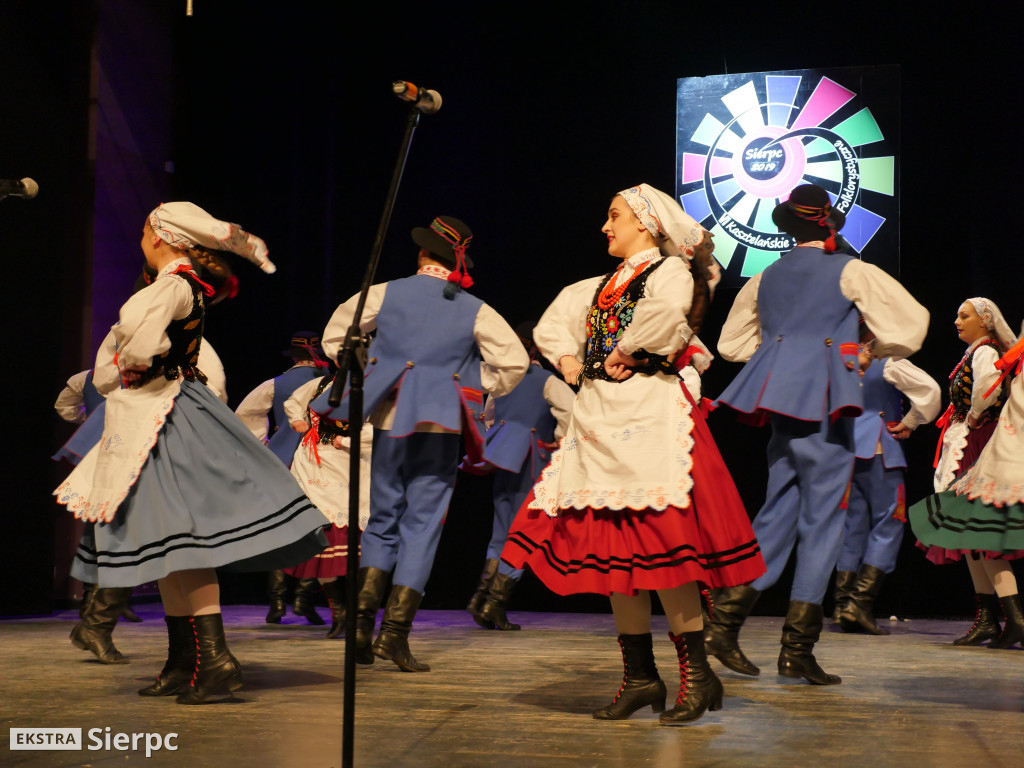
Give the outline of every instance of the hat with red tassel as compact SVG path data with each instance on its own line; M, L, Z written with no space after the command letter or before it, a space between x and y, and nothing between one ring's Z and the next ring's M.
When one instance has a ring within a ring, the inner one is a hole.
M824 251L833 252L837 249L836 234L845 224L845 214L833 207L827 191L818 185L806 184L793 189L787 201L779 204L773 211L772 218L779 229L793 237L799 242L810 242L820 240L825 242Z
M470 288L474 282L467 272L474 264L466 252L474 235L465 223L453 217L447 216L439 216L434 219L428 227L417 227L412 230L411 235L414 242L426 250L438 261L450 269L448 281L462 288Z

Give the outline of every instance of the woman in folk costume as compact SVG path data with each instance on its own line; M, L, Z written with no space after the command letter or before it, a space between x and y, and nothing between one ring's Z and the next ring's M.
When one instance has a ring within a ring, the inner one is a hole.
M966 559L977 599L975 622L965 635L953 641L955 645L977 645L991 639L990 647L1005 648L1024 640L1024 622L1017 585L1009 560L1024 556L1024 534L1020 503L1024 485L1021 438L1022 408L1020 396L1003 405L1021 386L1016 378L1012 386L1005 375L1019 365L1021 348L996 305L986 298L974 297L960 304L955 322L960 340L969 346L950 377L950 406L937 423L942 429L934 479L935 495L913 505L908 514L914 531L932 563L943 564ZM1007 625L1001 631L997 620L1001 604Z
M169 640L168 659L156 682L138 693L148 696L180 694L179 703L198 704L214 693L235 690L241 685L241 668L226 647L215 567L262 571L299 562L323 548L325 518L302 493L289 473L202 381L206 378L197 365L204 315L203 292L212 292L196 275L189 257L217 262L219 250L240 254L273 273L264 242L229 223L219 221L189 202L161 204L145 221L140 244L148 265L157 270L157 278L123 304L114 332L116 355L96 360L94 383L107 398L103 437L55 492L59 502L88 523L72 568L72 576L105 587L128 587L157 579L166 615Z
M292 430L301 436L301 442L295 450L291 465L291 472L303 490L332 524L326 531L328 547L310 559L283 572L302 581L318 580L327 597L331 612L332 622L326 638L336 638L344 632L346 614L345 591L339 577L347 577L348 553L350 436L348 422L334 420L327 416L321 416L309 408L309 404L331 386L334 376L327 375L298 387L284 403L284 414ZM364 528L370 516L370 473L373 429L362 429L360 437L359 513L359 530Z
M593 713L596 719L624 719L648 704L658 713L665 708L666 688L655 667L652 642L650 590L657 591L668 620L681 671L681 682L674 709L661 714L661 724L682 724L721 707L722 685L709 667L704 651L699 581L718 587L746 583L765 571L744 507L702 419L694 419L694 406L681 385L674 361L693 335L687 314L696 298L690 259L709 236L671 197L645 184L622 191L612 201L604 227L609 254L624 261L616 271L565 287L534 329L538 349L558 366L566 380L580 385L566 436L513 525L501 558L514 568L528 565L549 588L560 594L589 592L610 595L625 669L623 683L611 704ZM702 267L696 276L705 286L709 275Z

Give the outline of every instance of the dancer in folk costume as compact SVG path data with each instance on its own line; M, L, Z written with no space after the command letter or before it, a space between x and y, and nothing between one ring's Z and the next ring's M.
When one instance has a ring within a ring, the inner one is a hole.
M103 586L127 587L157 579L166 614L169 640L168 659L156 682L139 693L148 696L179 694L179 703L197 704L214 694L241 686L241 667L226 648L215 567L261 571L302 561L326 545L321 529L327 520L304 496L289 473L202 381L206 377L197 366L203 323L205 286L193 270L190 257L217 268L221 250L241 254L272 273L264 242L229 223L217 220L193 203L179 202L160 205L145 220L140 244L147 263L158 272L154 282L127 300L112 331L117 345L116 357L97 359L95 381L99 393L107 395L103 437L55 492L58 501L88 523L72 568L72 576Z
M618 270L565 287L540 319L534 334L539 350L559 367L566 381L580 384L566 436L512 526L502 558L512 568L528 565L551 590L559 594L594 593L610 596L625 671L622 685L611 703L593 713L596 719L624 719L648 704L658 713L665 709L667 691L654 663L650 592L656 590L667 617L682 676L674 708L661 714L661 724L680 725L721 707L723 688L704 657L699 581L718 587L746 583L764 572L764 565L743 505L702 418L695 418L695 406L682 385L674 362L692 337L692 306L703 306L717 266L711 257L712 238L669 196L645 184L621 191L612 200L604 227L610 255L623 260ZM700 250L707 260L693 258Z
M129 605L133 587L102 587L86 582L83 589L82 602L79 612L80 620L71 631L70 638L73 646L92 652L101 663L128 663L128 659L114 646L112 634L120 617L133 622L143 621ZM75 465L101 440L105 419L105 400L93 383L94 373L91 369L72 376L55 404L58 413L66 420L81 424L75 433L52 458L56 461L65 460ZM207 385L223 402L227 402L225 373L220 358L205 338L200 348L197 366L207 377ZM216 275L205 269L195 260L192 268L203 275L201 279L214 287L216 293L206 302L207 306L234 294L235 286L227 273ZM116 353L116 342L113 332L108 332L98 353L100 359L113 360ZM137 292L153 282L158 272L145 264L132 292Z
M930 561L940 564L966 559L975 592L976 608L975 622L966 634L952 642L965 647L990 641L990 647L1005 648L1024 641L1024 624L1018 587L1010 561L1024 556L1024 540L1020 502L1024 483L1021 429L1024 419L1019 376L1010 383L1007 373L1020 370L1021 347L994 302L977 296L960 304L955 325L960 339L969 346L950 377L950 405L938 424L942 428L934 478L935 495L913 505L910 510L911 525ZM997 619L1001 607L1006 623L1001 630Z
M417 661L409 649L408 637L429 576L462 452L460 433L465 436L467 451L475 460L483 452L480 416L484 391L495 396L510 392L525 374L530 360L514 331L495 310L461 289L470 287L468 247L473 235L467 225L454 217L439 216L429 226L412 229L412 240L419 246L417 274L370 287L360 322L362 332L376 331L364 388L365 412L374 428L370 519L362 535L357 628L357 662L371 664L375 656L395 662L403 671L428 672L429 666ZM354 317L359 295L338 306L323 335L323 349L331 359L336 357ZM332 411L325 392L310 407L320 415L341 420L348 418L348 398ZM391 573L393 582L377 638L370 644L377 614Z
M475 474L493 473L493 518L492 533L478 587L466 607L480 627L504 631L519 630L521 626L507 620L507 607L511 594L522 577L523 569L513 569L499 559L513 519L528 495L540 472L550 462L551 452L565 434L575 395L571 387L540 364L533 338L534 323L520 323L516 332L530 356L531 364L525 376L512 392L500 397L488 397L482 417L487 428L483 461L475 465L463 464L463 469Z
M284 573L299 580L300 584L309 581L320 584L326 594L331 611L332 622L326 638L336 638L344 632L346 613L345 591L339 578L348 575L349 478L351 441L348 422L321 416L309 408L309 404L323 393L333 382L333 376L322 376L298 387L284 404L283 408L289 427L301 440L291 463L291 471L302 489L333 524L325 531L329 546L312 558L296 566L284 569ZM362 429L360 437L359 507L359 528L365 528L370 512L371 461L373 438L373 429Z
M291 428L283 405L298 388L314 380L319 380L328 368L328 364L321 354L319 335L309 331L297 331L291 335L289 348L281 353L291 358L293 364L280 375L262 382L247 395L235 410L236 414L257 438L267 443L269 448L289 468L302 437ZM315 608L316 578L305 578L295 582L292 605L293 612L315 626L325 624ZM269 608L265 623L280 623L286 611L286 595L290 578L282 570L276 569L268 573Z
M908 356L919 348L928 328L928 312L894 279L878 268L836 251L835 234L845 223L845 215L832 207L825 189L811 184L795 188L788 199L773 210L773 222L797 241L797 246L748 282L738 294L720 336L718 351L727 360L747 363L716 401L737 411L742 420L773 427L768 447L769 476L766 500L753 523L769 571L750 585L716 592L714 617L707 634L708 649L726 666L745 675L760 673L738 647L738 632L761 592L775 583L796 546L796 568L778 661L778 674L824 685L841 683L841 679L822 670L812 653L823 626L822 601L842 544L845 514L840 505L854 470L853 419L864 408L860 372L859 314L874 334L874 356Z
M904 474L907 464L901 443L920 425L933 421L939 413L941 398L939 387L930 376L906 359L886 358L866 368L863 375L864 411L854 422L854 449L856 457L847 508L843 544L836 566L835 618L846 632L864 631L874 635L889 634L877 624L871 611L885 576L895 569L906 517ZM911 404L904 415L903 397Z

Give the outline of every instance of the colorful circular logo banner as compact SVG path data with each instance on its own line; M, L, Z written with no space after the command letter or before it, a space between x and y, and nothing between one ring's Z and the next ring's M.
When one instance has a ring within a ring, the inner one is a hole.
M679 79L677 89L677 195L686 211L716 235L716 254L725 269L725 281L736 283L757 274L796 244L772 223L771 211L799 184L816 183L828 190L834 206L848 217L841 233L853 250L897 276L899 268L898 181L898 121L899 71L897 66L741 74Z

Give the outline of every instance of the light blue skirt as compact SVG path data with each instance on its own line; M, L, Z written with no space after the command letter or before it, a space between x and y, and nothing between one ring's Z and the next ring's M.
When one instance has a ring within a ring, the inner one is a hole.
M264 571L296 565L322 551L328 543L321 529L330 523L306 497L286 467L250 433L234 413L202 383L185 381L138 479L110 523L87 523L71 571L73 577L105 587L129 587L156 580L176 571L215 567L244 571Z

